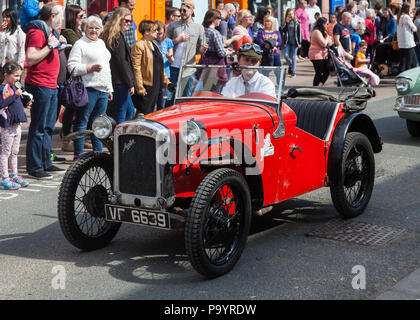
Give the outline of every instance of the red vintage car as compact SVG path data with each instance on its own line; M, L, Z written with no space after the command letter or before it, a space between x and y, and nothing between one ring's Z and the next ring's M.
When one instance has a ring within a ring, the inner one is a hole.
M351 218L360 215L368 205L374 185L375 169L374 154L382 150L381 140L371 119L361 112L372 94L369 88L283 88L285 69L269 67L247 67L185 66L181 72L174 106L146 115L138 114L133 120L117 125L110 116L104 115L94 120L93 133L106 145L109 152L89 152L79 159L67 170L61 185L58 202L58 216L63 233L69 242L82 250L94 250L105 246L114 238L122 222L167 229L184 227L186 251L194 268L206 277L213 278L229 272L239 259L246 243L252 216L266 214L278 203L322 187L330 187L333 203L342 218ZM241 87L241 78L246 73L259 77L246 89Z

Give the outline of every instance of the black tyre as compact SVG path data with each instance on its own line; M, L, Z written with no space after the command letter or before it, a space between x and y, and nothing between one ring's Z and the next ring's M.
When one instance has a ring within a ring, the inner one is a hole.
M246 243L250 227L251 213L251 200L248 186L243 176L234 170L228 169L217 169L209 174L200 184L192 200L187 217L185 229L185 246L193 267L200 273L208 278L213 278L229 272L237 262L241 255Z
M338 212L345 218L353 218L363 213L371 197L374 184L375 168L374 156L371 144L366 136L357 132L351 132L346 135L343 150L341 166L336 170L341 170L341 179L335 183L332 184L330 190L333 203Z
M420 137L420 122L410 120L406 120L407 129L411 136L416 137Z
M94 152L90 152L80 158L67 170L60 187L58 202L58 217L61 228L67 240L76 247L85 250L93 250L101 248L105 246L114 238L120 227L120 223L109 222L105 220L105 213L104 206L108 200L108 192L112 190L113 174L113 161L111 155L104 153Z

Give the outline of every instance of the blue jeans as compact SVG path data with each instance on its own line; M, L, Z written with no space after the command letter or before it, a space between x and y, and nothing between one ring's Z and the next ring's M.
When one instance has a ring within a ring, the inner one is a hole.
M129 94L129 88L124 84L118 84L113 86L114 90L113 101L115 120L117 124L130 120L134 117L135 113L134 105L131 97Z
M161 84L160 91L157 104L157 110L160 110L165 108L166 106L167 98L168 94L168 90L164 84Z
M101 115L105 114L107 108L108 102L109 93L96 90L91 88L87 88L89 102L87 106L76 110L76 114L74 128L74 132L81 131L88 129L88 123L92 123L95 118ZM81 155L84 151L84 137L74 139L74 155ZM92 134L91 139L94 152L95 151L102 151L102 142L98 139ZM90 118L93 121L89 121Z
M297 55L298 47L297 45L287 44L284 51L284 57L289 67L291 73L294 74L295 74L296 68L296 57Z
M185 78L181 78L181 85L185 85L184 90L182 93L178 93L182 96L191 96L193 89L194 77L192 74L192 76ZM172 85L173 84L176 88L178 84L178 78L180 70L180 68L170 67L171 81ZM173 105L175 96L174 93L170 102L169 105Z
M34 101L30 110L31 120L29 128L26 150L26 166L28 172L38 172L43 171L52 165L51 158L51 143L57 116L57 100L58 90L42 87L33 86L25 82L25 89L33 95Z

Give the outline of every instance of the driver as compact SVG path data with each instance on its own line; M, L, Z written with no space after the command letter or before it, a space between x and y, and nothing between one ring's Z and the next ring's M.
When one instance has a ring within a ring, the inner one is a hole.
M255 69L242 69L240 76L234 77L227 82L221 93L223 96L235 98L242 95L255 92L267 94L275 98L276 96L274 83L269 78L263 75ZM257 44L251 43L247 43L239 48L238 61L239 66L260 66L262 55L262 50Z

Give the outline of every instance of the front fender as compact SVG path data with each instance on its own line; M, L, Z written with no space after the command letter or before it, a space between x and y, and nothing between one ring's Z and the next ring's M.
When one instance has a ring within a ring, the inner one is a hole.
M63 140L68 140L66 141L72 140L85 136L93 134L93 131L91 130L85 130L83 131L73 132L63 138ZM107 138L103 139L99 139L108 149L110 154L113 154L113 134L112 134Z
M346 114L338 123L334 132L329 152L327 171L330 185L337 182L341 179L341 170L336 170L341 167L344 143L346 136L349 132L359 132L365 135L369 140L372 146L374 153L379 153L382 149L382 141L371 118L367 115L362 113L353 113L349 114Z

